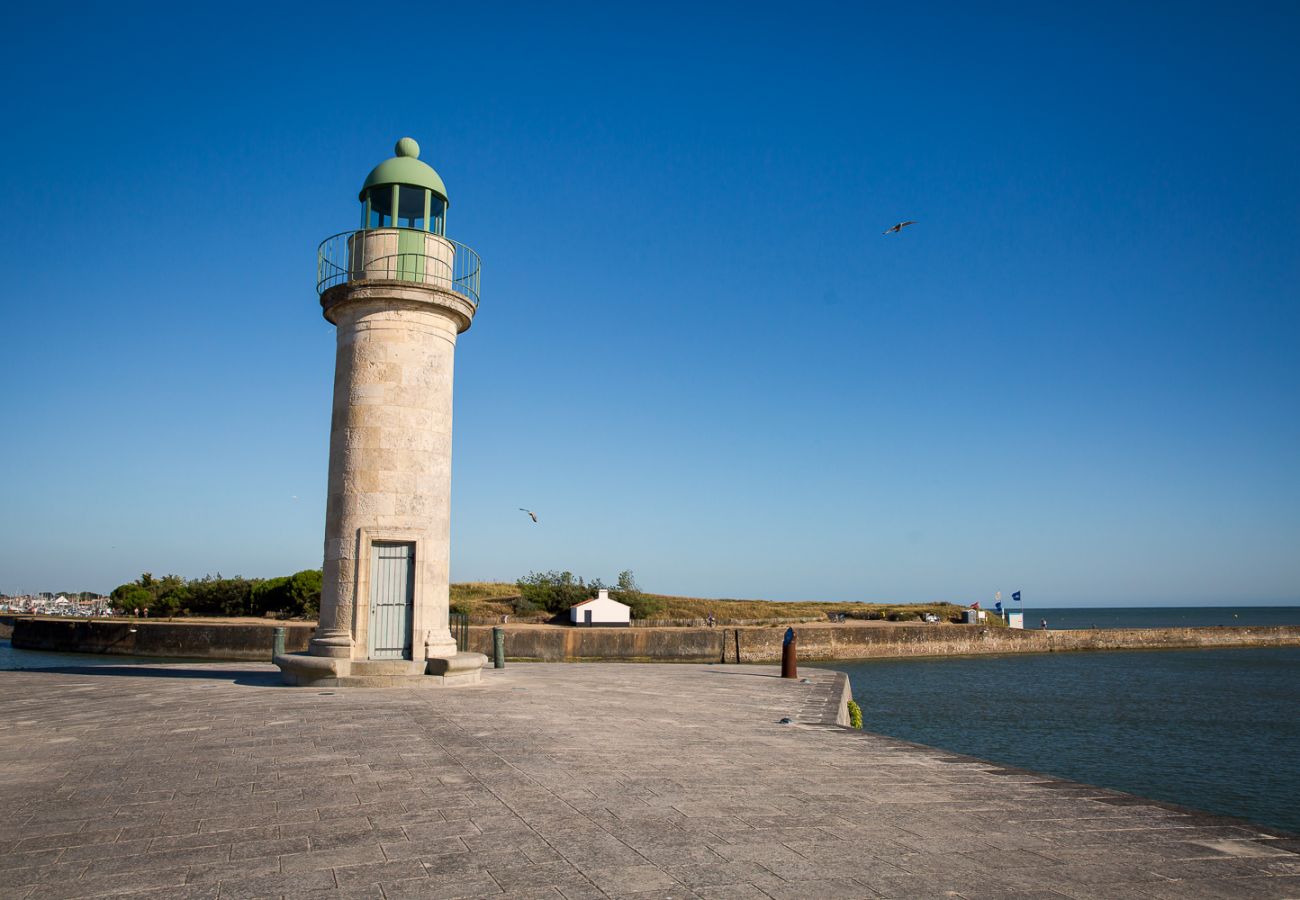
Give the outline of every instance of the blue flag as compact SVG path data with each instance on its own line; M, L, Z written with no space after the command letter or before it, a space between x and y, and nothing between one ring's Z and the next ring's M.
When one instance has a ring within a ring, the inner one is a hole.
M1021 602L1021 594L1018 590L1012 594L1012 599L1017 603Z
M1002 604L999 600L999 602L996 602L995 607L996 611L1000 613L1002 610Z

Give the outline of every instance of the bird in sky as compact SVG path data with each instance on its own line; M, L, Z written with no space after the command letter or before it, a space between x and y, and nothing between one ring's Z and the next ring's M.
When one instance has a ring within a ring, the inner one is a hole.
M536 514L532 511L524 508L518 508L522 511L526 512L531 518L534 523L538 523L538 518Z
M882 233L883 234L889 234L900 233L903 228L911 225L916 224L916 220L908 220L896 224Z

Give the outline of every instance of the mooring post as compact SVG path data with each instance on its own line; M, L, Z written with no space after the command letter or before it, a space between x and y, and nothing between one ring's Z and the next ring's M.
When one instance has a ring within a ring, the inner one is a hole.
M501 669L505 667L504 638L504 628L495 625L492 630L493 638L493 648L494 668Z
M285 655L286 649L286 642L287 628L282 627L275 627L273 633L273 659L277 656L281 656Z
M797 654L796 649L797 639L792 627L788 627L784 638L781 668L781 678L792 679L797 678Z

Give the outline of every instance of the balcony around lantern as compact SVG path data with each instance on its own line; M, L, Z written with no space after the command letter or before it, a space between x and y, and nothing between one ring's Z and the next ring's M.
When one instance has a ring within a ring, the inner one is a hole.
M325 239L318 249L317 291L319 295L340 284L362 281L400 281L426 285L459 294L478 306L481 260L473 249L431 231L404 227L378 227L340 233Z

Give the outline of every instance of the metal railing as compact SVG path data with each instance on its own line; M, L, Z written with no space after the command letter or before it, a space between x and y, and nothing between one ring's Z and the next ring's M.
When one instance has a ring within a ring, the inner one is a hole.
M451 612L449 616L449 623L451 632L456 641L458 652L468 652L470 618L467 614Z
M326 238L318 248L317 271L318 295L339 284L365 280L398 280L430 285L461 294L477 306L479 298L481 263L479 256L472 248L441 236L414 229L386 228L343 232Z

